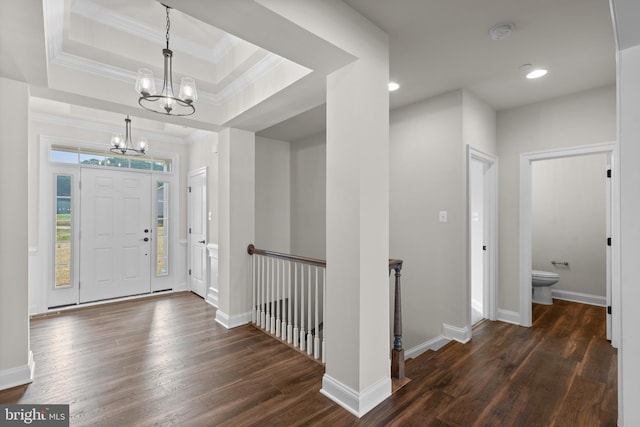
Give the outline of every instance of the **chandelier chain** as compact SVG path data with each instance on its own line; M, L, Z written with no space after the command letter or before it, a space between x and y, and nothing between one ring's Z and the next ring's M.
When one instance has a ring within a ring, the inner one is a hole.
M166 7L166 37L167 49L169 49L169 39L170 23L169 12L170 8L168 7Z

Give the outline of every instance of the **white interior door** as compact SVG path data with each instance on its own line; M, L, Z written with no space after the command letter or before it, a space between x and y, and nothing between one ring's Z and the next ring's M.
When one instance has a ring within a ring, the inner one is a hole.
M188 179L188 203L189 233L188 237L189 253L189 279L191 291L197 294L203 298L206 298L207 283L207 252L206 248L207 228L207 191L206 187L207 177L206 168L202 168L190 173Z
M83 168L81 173L80 280L80 303L146 293L150 292L151 250L151 178L150 174Z

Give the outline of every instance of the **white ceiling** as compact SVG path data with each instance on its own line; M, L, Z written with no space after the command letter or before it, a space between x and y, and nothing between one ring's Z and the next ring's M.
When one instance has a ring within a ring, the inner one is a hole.
M162 72L162 49L165 42L165 8L155 0L22 0L18 2L0 2L0 48L3 53L0 75L31 83L33 96L86 107L82 118L108 122L128 114L145 120L135 122L182 137L197 129L214 131L223 126L238 126L275 139L296 140L324 129L324 75L351 60L348 54L320 41L311 39L284 18L266 13L260 3L248 0L232 2L217 0L166 0L177 9L171 11L170 47L174 50L174 83L184 74L195 78L200 96L195 116L175 118L148 113L139 107L133 86L138 68L150 68L159 80ZM393 109L454 89L467 88L498 110L502 110L615 82L615 58L614 39L608 0L397 0L343 0L390 35L390 77L402 86L389 97ZM526 63L547 67L550 73L543 79L528 82L519 67ZM492 41L487 33L494 24L513 23L513 34L505 40ZM78 115L78 108L57 108L57 115ZM33 106L51 112L51 103L37 101ZM637 0L629 0L629 8L637 8ZM159 120L163 126L151 124Z

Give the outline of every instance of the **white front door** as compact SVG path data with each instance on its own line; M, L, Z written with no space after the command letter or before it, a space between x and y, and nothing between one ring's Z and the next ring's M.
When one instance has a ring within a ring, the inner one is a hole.
M188 182L189 191L188 194L188 206L189 232L188 236L189 256L189 279L191 291L197 294L203 298L206 298L207 284L207 252L206 248L207 228L207 190L206 186L207 178L206 167L189 173Z
M140 294L150 292L151 249L151 176L145 173L119 172L82 168L81 173L81 216L80 257L81 261L80 276L80 302L86 302Z

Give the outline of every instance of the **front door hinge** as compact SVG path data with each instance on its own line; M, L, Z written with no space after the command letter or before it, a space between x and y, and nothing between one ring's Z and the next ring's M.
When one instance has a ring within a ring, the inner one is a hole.
M192 270L190 268L188 271L188 275L191 275L192 274Z
M611 306L607 306L607 312L610 316L612 313L612 308Z
M193 233L192 232L190 227L188 230L189 234Z
M607 178L611 178L612 174L612 170L610 169L608 169L607 172Z
M607 246L611 246L612 244L612 239L613 238L609 237L607 239Z
M192 189L191 185L190 187L189 185L188 188L189 193L191 193Z

